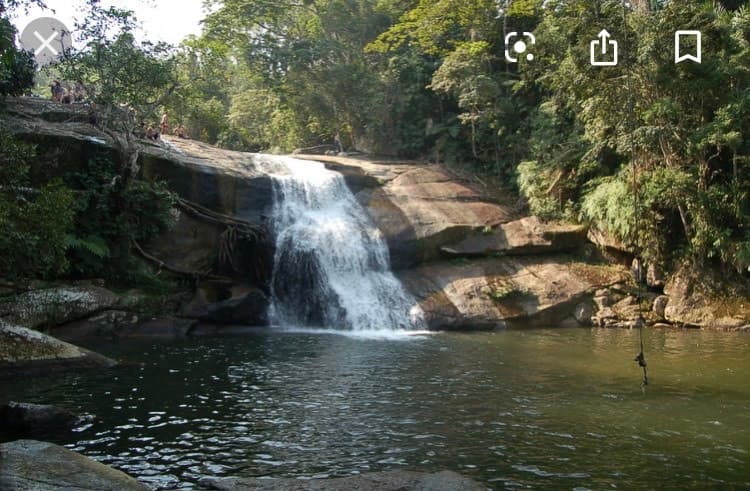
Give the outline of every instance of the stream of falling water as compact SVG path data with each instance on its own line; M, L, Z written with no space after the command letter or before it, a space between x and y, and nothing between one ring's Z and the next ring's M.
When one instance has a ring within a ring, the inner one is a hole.
M347 186L339 173L326 169L322 163L285 157L262 155L259 163L272 177L274 185L274 199L272 226L277 241L273 269L271 318L273 323L285 326L353 330L418 330L424 327L423 313L416 301L405 289L391 271L389 252L381 233Z

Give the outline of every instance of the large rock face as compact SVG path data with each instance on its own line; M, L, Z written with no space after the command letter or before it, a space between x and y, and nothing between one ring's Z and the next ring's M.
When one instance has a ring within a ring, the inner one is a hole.
M588 313L594 291L623 279L621 269L598 266L565 254L581 250L587 231L582 227L542 224L536 218L519 216L512 195L489 198L476 184L459 177L443 166L394 161L376 161L345 157L296 154L297 158L317 160L342 173L359 202L365 207L389 246L392 266L421 303L432 329L483 329L520 325L555 325L590 322ZM272 208L273 184L256 155L222 150L193 141L169 138L159 144L145 142L141 157L142 174L145 178L164 180L181 197L213 211L251 221L260 221ZM74 168L76 159L88 158L98 151L115 151L107 136L85 122L84 115L73 112L66 121L59 106L43 101L15 100L10 103L11 116L3 123L20 137L46 146L49 173L62 166ZM215 261L223 228L181 213L174 229L150 245L149 252L172 267L193 272L209 270ZM266 299L257 295L240 299L226 296L202 304L215 303L209 310L192 312L201 302L190 302L190 316L211 322L250 322L263 325ZM14 322L36 325L38 321L13 318ZM260 283L257 278L245 278L250 282Z
M0 489L11 491L45 491L68 490L112 491L148 491L147 487L126 474L60 446L49 443L31 440L20 440L0 445Z
M440 166L428 166L411 163L360 160L352 158L305 155L297 155L298 158L322 161L330 168L343 174L361 204L366 207L376 224L383 233L391 252L393 268L401 269L441 257L441 247L463 240L467 236L520 218L512 206L485 201L478 191Z
M273 196L271 179L259 166L254 154L224 150L198 142L171 137L165 137L162 145L147 147L141 158L143 176L149 179L165 181L170 189L186 199L205 207L224 214L233 215L249 221L258 222L263 215L267 215L272 205Z
M143 177L164 181L183 198L220 212L231 214L255 221L268 210L272 202L272 190L270 178L259 169L252 154L222 150L195 142L174 138L158 143L143 140L140 161ZM112 139L94 126L87 123L87 107L80 105L64 105L41 99L27 98L8 98L7 113L0 121L0 125L19 138L37 145L37 161L32 167L33 177L43 179L82 169L80 165L98 156L115 156L116 152Z
M216 212L256 224L261 223L272 207L273 193L272 182L253 154L223 150L197 142L175 138L166 138L161 142L141 141L140 164L141 176L148 179L163 181L184 200ZM82 164L92 159L104 157L117 158L116 146L109 136L88 122L88 107L81 105L64 105L41 99L25 98L8 98L7 113L0 118L0 125L18 138L37 145L37 158L32 167L32 178L40 181L82 170ZM182 211L175 210L177 226L146 246L147 252L173 269L197 274L214 270L217 266L217 253L220 247L220 237L227 227L211 221L201 220ZM111 310L118 306L94 292L61 291L27 298L19 297L0 302L0 319L29 327L40 328L86 319L99 312ZM243 277L245 281L267 282L267 278ZM262 242L256 247L264 249L271 247ZM264 256L270 255L267 251L252 251ZM247 310L247 301L237 307Z
M486 259L471 261L432 263L402 273L401 277L408 289L414 293L425 312L430 329L493 329L507 327L561 326L585 324L584 320L575 318L577 308L589 300L596 289L623 280L624 273L613 267L575 262L562 255L514 257Z
M672 276L666 284L664 291L666 298L661 299L659 308L664 318L671 323L691 327L701 327L733 330L737 329L750 330L750 287L745 283L745 291L726 292L725 278L711 272L689 265L683 265Z
M394 162L374 162L342 157L297 155L324 162L328 167L341 172L388 242L392 263L402 281L419 301L430 329L493 329L507 327L589 325L591 316L582 315L591 307L594 291L628 279L626 269L582 260L563 253L577 252L587 243L585 227L562 224L544 224L534 217L519 217L511 205L488 200L474 187L453 175L443 167Z
M517 256L574 251L586 243L586 228L582 226L570 225L551 225L543 224L535 217L524 217L524 218L476 233L469 234L457 243L444 246L440 249L446 256L465 257L476 257L510 255Z
M410 471L387 471L340 478L304 480L295 479L219 478L208 478L201 480L201 485L221 491L346 491L352 490L367 491L484 491L488 488L475 481L451 471L444 471L430 474Z
M33 330L18 326L11 325L0 321L0 377L29 373L49 373L54 370L65 368L107 368L117 365L115 361L93 352L75 346Z

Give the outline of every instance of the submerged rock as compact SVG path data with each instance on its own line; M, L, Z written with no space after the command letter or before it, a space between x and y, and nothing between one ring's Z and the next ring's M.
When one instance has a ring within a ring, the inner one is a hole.
M237 297L208 305L204 308L204 312L198 317L203 321L224 324L233 324L255 326L264 326L268 325L268 318L267 313L269 305L269 299L263 292L258 289L254 289Z
M353 490L364 491L484 491L489 488L473 480L451 471L444 471L430 474L410 471L387 471L340 478L303 480L291 478L282 479L238 478L205 478L200 481L201 485L215 490L226 491L347 491Z
M257 288L236 284L233 288L223 291L229 297L218 301L215 297L216 293L207 288L198 288L192 299L181 308L180 315L190 319L196 319L207 323L252 326L268 326L268 320L267 312L269 305L269 298L264 292Z
M0 440L12 440L22 438L47 439L59 437L69 432L82 421L81 417L71 412L52 405L47 405L26 403L10 402L0 406Z
M40 332L0 321L0 377L31 373L51 373L56 370L70 368L109 368L117 365L115 361L96 353L59 340Z
M101 491L148 491L147 487L126 474L60 446L50 443L32 440L20 440L0 445L0 489L11 491L54 491L63 489Z
M140 315L132 312L113 310L103 312L87 319L67 324L53 330L54 335L65 341L74 342L83 339L105 338L115 340L145 338L177 338L187 336L196 323L196 320L179 318L169 316L159 317L148 315Z

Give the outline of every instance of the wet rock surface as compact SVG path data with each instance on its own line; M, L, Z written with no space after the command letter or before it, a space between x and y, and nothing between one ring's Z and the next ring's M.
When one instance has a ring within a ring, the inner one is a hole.
M158 317L119 310L112 310L100 313L87 319L70 323L56 328L51 331L57 338L69 342L95 338L113 340L152 338L162 338L167 339L183 337L188 335L195 324L196 320L166 316Z
M441 247L461 241L469 234L480 232L487 227L494 227L520 218L513 205L487 201L477 189L439 165L426 165L413 162L373 160L355 158L306 155L296 155L297 158L322 161L330 168L342 173L361 204L366 208L388 243L394 268L400 269L441 257Z
M520 217L513 204L489 200L476 188L441 166L395 161L377 161L338 157L297 155L324 162L328 167L341 172L354 184L358 199L366 208L388 242L393 267L407 288L417 299L425 312L430 329L485 330L509 327L590 325L595 312L576 311L576 307L592 297L595 290L628 280L625 268L603 264L562 253L576 252L587 244L587 228L578 225L541 223L536 217Z
M41 491L74 490L109 491L148 491L147 487L126 474L60 446L50 443L33 440L19 440L0 445L0 489L11 491Z

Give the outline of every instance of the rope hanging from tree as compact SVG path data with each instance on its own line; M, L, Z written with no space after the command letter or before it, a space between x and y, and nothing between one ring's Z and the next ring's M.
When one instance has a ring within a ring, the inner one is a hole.
M645 321L642 304L643 294L643 262L641 258L640 227L640 196L638 188L637 172L638 168L635 149L635 140L634 135L635 127L634 104L634 96L632 82L632 68L629 63L627 67L628 105L629 140L633 195L634 236L635 268L634 268L637 293L638 316L635 325L639 333L639 352L634 359L643 372L641 387L648 385L648 375L644 349L644 335ZM623 27L627 27L627 5L623 1Z

